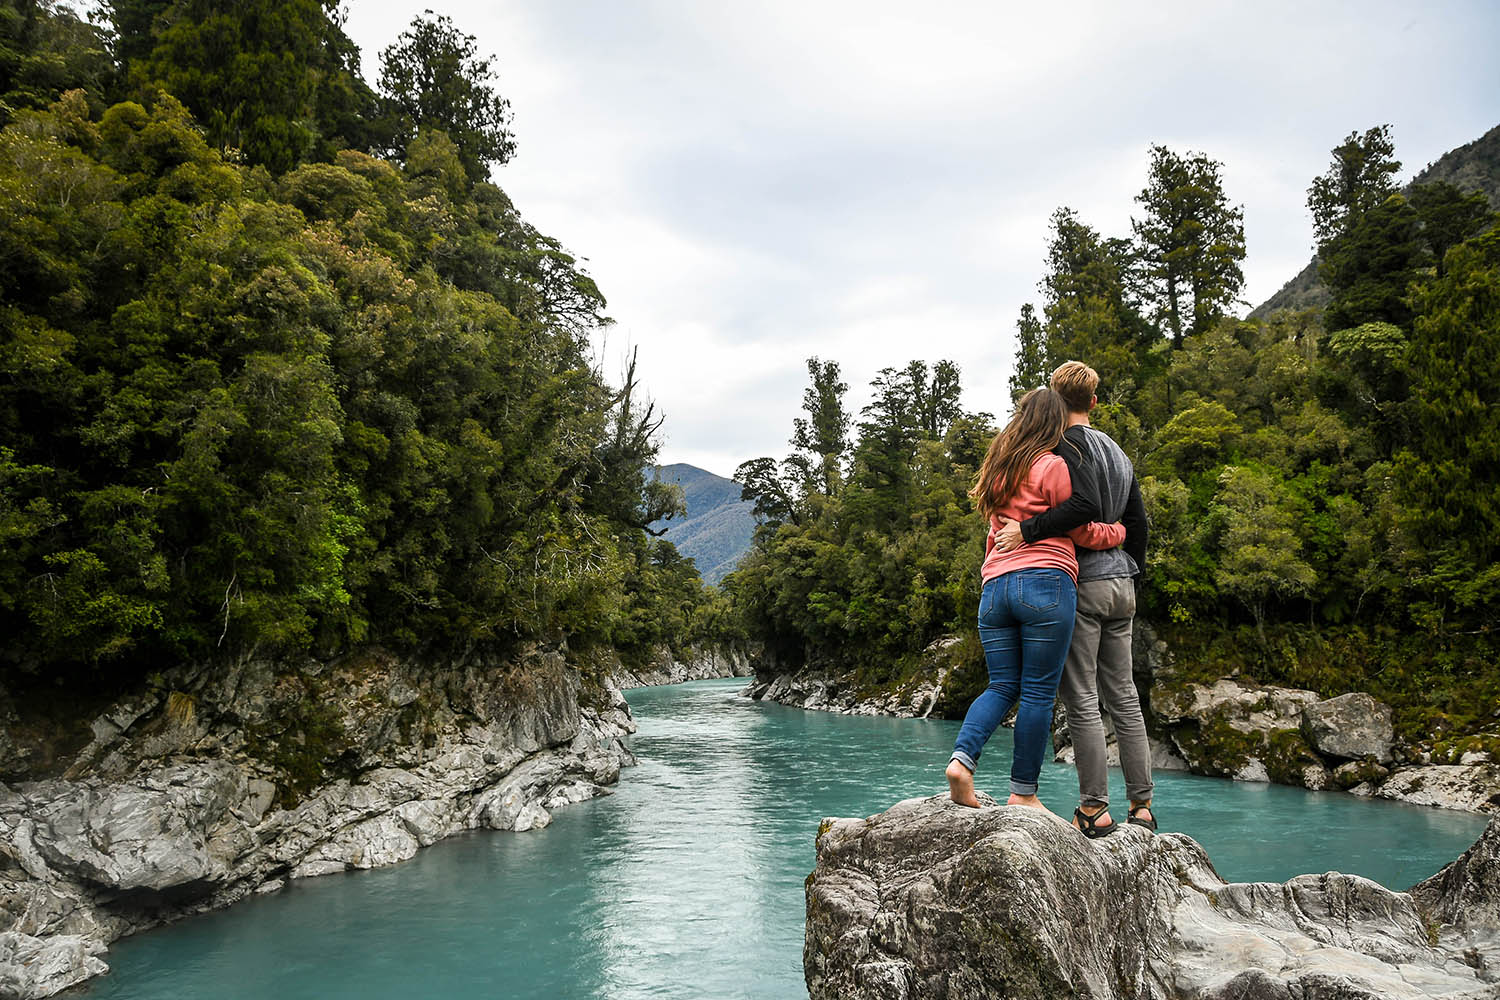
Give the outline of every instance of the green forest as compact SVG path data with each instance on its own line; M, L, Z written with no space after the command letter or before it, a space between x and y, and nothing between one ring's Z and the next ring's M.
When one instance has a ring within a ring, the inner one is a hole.
M1307 190L1321 277L1333 297L1325 308L1238 320L1245 250L1243 215L1223 188L1223 165L1204 154L1153 146L1129 234L1102 234L1065 206L1053 213L1038 301L1020 309L1012 391L1044 385L1057 363L1080 358L1102 378L1094 423L1117 438L1137 466L1152 528L1142 611L1195 680L1234 676L1334 693L1363 689L1395 706L1400 735L1453 755L1482 743L1500 750L1500 685L1494 627L1500 596L1500 428L1487 402L1500 380L1500 229L1486 197L1440 182L1399 190L1392 132L1384 126L1348 135ZM746 626L787 670L808 667L851 674L868 690L899 684L921 669L920 651L939 636L962 635L971 691L982 685L981 657L971 633L984 528L966 497L996 418L961 412L958 371L948 361L885 369L871 386L873 401L856 417L845 411L838 363L813 358L802 416L794 420L790 455L746 462L738 474L764 522L751 553L724 584Z
M380 54L377 87L359 77L359 57L334 2L117 0L97 23L44 0L6 0L0 7L0 632L11 682L75 677L81 690L127 686L166 663L246 654L331 656L362 642L412 649L563 636L641 656L657 643L687 643L725 610L688 562L644 527L679 506L681 497L649 476L660 420L630 368L611 384L589 344L607 320L604 297L570 252L528 224L488 173L518 149L492 64L454 23L427 12Z
M657 645L750 639L780 665L853 671L872 689L909 679L932 640L957 633L977 671L971 628L984 530L966 494L1000 414L966 412L952 362L890 359L859 414L847 411L838 360L810 358L803 413L790 419L789 454L746 461L736 473L763 524L741 567L714 590L655 528L682 500L652 475L661 420L631 366L611 379L590 344L609 321L604 296L571 252L526 222L489 172L522 152L493 62L451 19L424 13L381 53L372 83L332 1L117 0L95 21L46 0L4 0L0 5L0 649L8 677L128 687L168 662L245 655L332 656L366 642L407 649L564 637L642 658ZM1487 198L1441 182L1401 190L1391 129L1379 126L1345 137L1307 192L1327 306L1241 321L1245 224L1211 156L1152 146L1130 233L1102 234L1065 206L1053 214L1036 301L1020 310L1013 391L1043 384L1057 362L1082 358L1103 376L1096 420L1136 461L1153 525L1143 613L1202 678L1236 675L1335 693L1359 688L1390 702L1406 739L1500 744L1500 684L1493 627L1500 587L1500 434L1486 401L1500 377L1500 231Z

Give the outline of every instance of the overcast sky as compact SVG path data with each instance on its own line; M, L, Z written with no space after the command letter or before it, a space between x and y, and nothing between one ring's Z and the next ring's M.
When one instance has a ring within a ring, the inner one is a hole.
M587 260L617 322L601 349L615 377L626 346L639 348L639 375L666 415L662 462L687 462L726 476L749 457L785 454L812 355L840 362L855 411L879 368L951 358L962 368L967 408L1004 414L1020 305L1038 301L1049 214L1066 204L1107 235L1128 235L1152 142L1218 158L1229 198L1245 207L1247 302L1258 304L1307 263L1312 245L1304 191L1348 132L1391 123L1405 179L1442 154L1500 124L1500 3L916 3L725 0L494 0L486 4L433 3L496 57L500 91L512 102L518 155L493 176L531 222ZM422 8L372 0L350 0L348 30L363 51L366 77L376 80L379 54Z

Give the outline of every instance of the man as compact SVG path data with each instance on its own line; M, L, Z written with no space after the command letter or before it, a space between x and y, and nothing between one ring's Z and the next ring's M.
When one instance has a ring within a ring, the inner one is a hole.
M1121 521L1127 529L1122 546L1105 552L1078 548L1077 618L1060 688L1074 745L1080 789L1080 802L1073 824L1091 838L1107 835L1118 827L1108 813L1108 778L1105 735L1100 710L1101 695L1114 725L1130 803L1128 822L1156 830L1156 821L1150 809L1153 789L1148 741L1138 696L1132 677L1131 639L1136 603L1135 579L1144 570L1147 530L1144 506L1131 463L1116 442L1090 425L1089 413L1097 404L1098 373L1079 361L1067 361L1053 373L1050 387L1064 397L1070 412L1065 438L1077 447L1061 449L1073 475L1075 498L1023 522L1006 521L994 544L1005 551L1038 539L1060 535L1090 520Z

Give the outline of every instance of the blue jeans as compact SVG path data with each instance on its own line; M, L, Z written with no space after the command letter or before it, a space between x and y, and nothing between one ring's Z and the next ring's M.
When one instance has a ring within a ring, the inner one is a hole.
M1074 628L1077 594L1076 584L1066 572L1056 569L1023 569L991 579L983 587L979 606L978 627L990 679L988 687L970 704L951 756L974 771L985 743L1018 700L1010 789L1012 794L1035 795L1045 746L1050 730L1055 699Z

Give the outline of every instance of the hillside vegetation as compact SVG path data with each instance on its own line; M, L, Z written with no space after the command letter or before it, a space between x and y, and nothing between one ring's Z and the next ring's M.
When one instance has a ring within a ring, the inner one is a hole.
M1450 151L1418 173L1404 191L1408 198L1414 188L1439 182L1449 184L1466 193L1480 193L1486 196L1491 206L1500 206L1500 126L1496 126L1479 139ZM1272 296L1253 310L1249 318L1265 318L1282 309L1299 310L1327 305L1332 295L1320 277L1319 270L1320 262L1316 256L1311 262Z
M443 18L424 14L382 55L379 91L357 77L358 56L331 3L120 2L107 32L52 3L8 2L0 7L0 535L0 659L11 685L57 676L128 685L166 662L260 653L330 655L358 643L450 647L559 635L634 650L692 639L705 594L691 564L642 529L677 506L677 495L650 479L658 420L640 402L633 369L621 388L604 381L591 354L590 335L607 322L604 296L567 250L528 224L489 173L515 153L507 106L473 40Z
M682 492L683 512L669 520L658 522L652 528L663 530L663 538L673 544L684 557L692 559L706 585L716 585L733 569L750 546L756 525L752 504L741 499L742 489L740 484L685 463L659 467L655 473L657 479L680 488Z
M1204 155L1155 148L1131 237L1108 237L1063 208L1054 215L1040 305L1021 309L1014 392L1041 385L1061 360L1082 358L1103 376L1094 422L1125 446L1141 477L1153 529L1141 609L1173 643L1188 680L1236 675L1335 693L1361 688L1395 705L1402 738L1452 752L1481 743L1500 751L1500 690L1495 631L1500 594L1500 424L1488 401L1500 376L1500 234L1487 199L1439 182L1397 192L1391 180L1399 168L1387 128L1349 135L1310 191L1328 307L1241 322L1228 313L1242 284L1243 221L1219 184L1219 165ZM765 522L751 554L725 582L750 629L786 667L853 672L871 689L898 684L918 668L918 651L947 632L967 637L970 668L979 672L972 636L983 528L966 495L995 421L958 411L956 368L918 364L883 371L853 436L836 363L815 360L789 457L748 462L739 473Z

